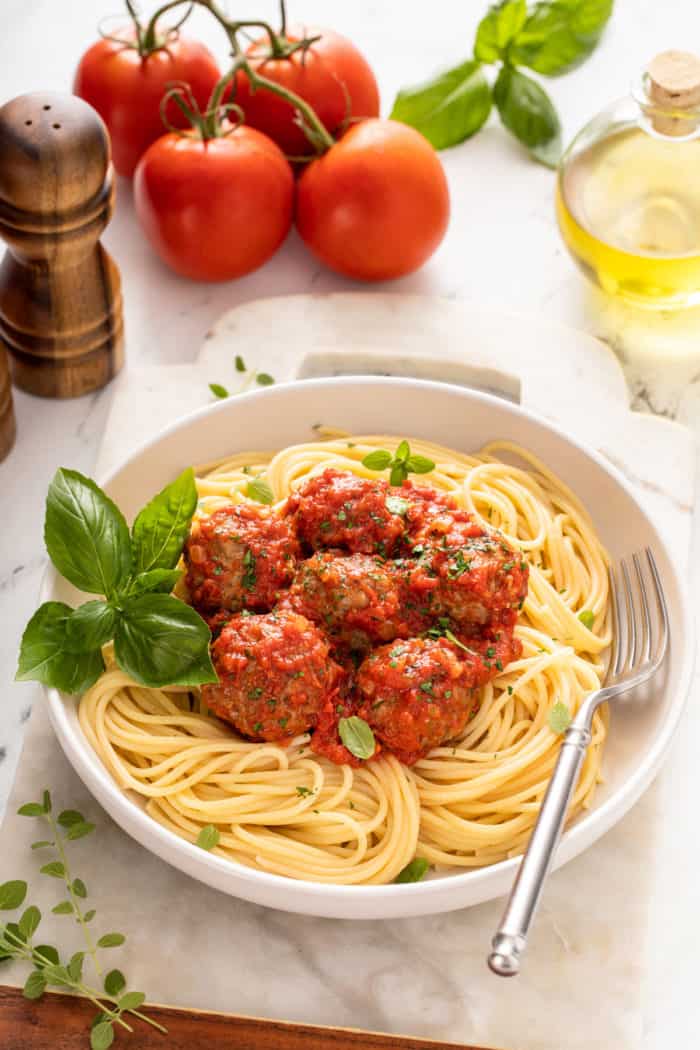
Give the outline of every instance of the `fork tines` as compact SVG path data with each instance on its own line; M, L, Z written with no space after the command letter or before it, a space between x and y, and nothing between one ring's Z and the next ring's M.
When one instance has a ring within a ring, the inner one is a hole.
M664 657L668 644L669 628L666 602L654 555L648 547L623 559L609 570L613 617L613 638L606 686L627 678L646 679L658 669ZM630 680L630 687L639 682Z

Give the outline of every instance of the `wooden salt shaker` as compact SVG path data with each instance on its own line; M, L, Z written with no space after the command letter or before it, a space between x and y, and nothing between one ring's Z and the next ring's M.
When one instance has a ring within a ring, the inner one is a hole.
M9 352L13 381L27 392L48 397L73 397L102 387L118 372L123 362L123 330L121 284L118 270L98 239L113 213L114 187L108 134L100 117L86 102L72 95L38 92L17 97L0 108L0 235L9 245L0 268L0 342Z
M0 345L0 462L7 456L14 442L16 429L7 356L4 350Z

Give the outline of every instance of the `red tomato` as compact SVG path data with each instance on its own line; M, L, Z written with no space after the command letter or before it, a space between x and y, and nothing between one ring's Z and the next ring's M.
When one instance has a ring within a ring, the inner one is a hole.
M393 120L371 119L355 125L326 153L308 165L297 185L296 225L305 243L326 265L342 274L361 280L374 281L396 278L418 269L438 247L446 231L450 208L447 181L437 154L425 138L412 128Z
M294 52L287 58L275 59L270 57L269 38L265 36L251 45L247 52L253 70L293 92L309 103L329 132L336 133L347 118L376 117L379 113L379 94L375 77L366 60L351 42L331 30L296 27L286 33L285 38L289 43L320 34L321 38L307 49ZM245 113L247 123L269 135L288 155L308 155L312 150L308 139L295 122L295 110L287 101L261 87L252 93L245 71L238 74L235 100Z
M94 107L103 119L110 133L114 166L118 173L130 177L146 148L166 132L160 114L160 104L168 85L175 81L188 81L200 108L204 110L212 90L220 75L215 59L205 46L180 35L163 49L141 58L137 49L130 45L130 32L124 31L124 44L102 38L85 52L76 71L73 91ZM174 127L186 127L186 119L172 102L168 107L167 117Z
M162 260L183 276L205 281L221 281L241 276L259 267L278 249L290 229L293 213L294 179L290 165L275 143L256 130L241 126L227 135L203 141L196 135L167 134L151 145L140 161L135 174L134 195L136 211L147 237Z

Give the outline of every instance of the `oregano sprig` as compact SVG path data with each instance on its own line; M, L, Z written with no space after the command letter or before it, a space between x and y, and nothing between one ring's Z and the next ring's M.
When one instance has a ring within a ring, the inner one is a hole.
M494 103L504 126L530 151L533 157L548 166L556 166L561 150L561 126L556 110L543 87L521 69L527 68L543 76L556 76L569 72L586 59L595 48L612 13L614 0L544 0L528 5L525 0L503 0L491 5L477 27L472 57L426 82L400 90L390 116L420 130L438 150L453 146L476 134L486 122ZM485 66L498 66L496 79L491 85L485 73Z
M410 473L425 474L435 469L435 463L427 457L412 454L408 442L404 439L399 444L394 454L384 449L377 449L367 454L362 460L362 464L368 469L376 471L390 470L390 483L395 486L401 486Z
M25 908L16 921L0 922L0 960L13 959L28 963L30 968L23 990L26 999L40 999L49 986L67 990L92 1002L98 1010L90 1030L91 1050L107 1050L114 1040L114 1030L117 1025L132 1033L134 1029L125 1016L140 1020L166 1034L166 1029L139 1009L147 998L142 991L127 991L127 980L119 969L110 970L104 978L101 989L88 984L83 975L85 957L90 955L97 977L102 976L97 951L121 946L125 940L124 934L113 932L103 934L95 943L86 926L96 913L94 909L83 914L81 902L89 895L84 882L70 873L66 845L85 837L96 829L78 810L66 809L54 816L50 793L46 789L40 802L29 802L19 808L20 815L45 821L52 839L41 839L32 844L32 850L54 848L57 858L40 868L42 874L63 880L69 896L52 909L54 914L71 914L82 929L87 951L78 951L62 961L59 951L54 945L36 943L35 936L42 920L41 910L33 904ZM25 880L12 880L0 885L0 911L16 911L24 905L29 887Z

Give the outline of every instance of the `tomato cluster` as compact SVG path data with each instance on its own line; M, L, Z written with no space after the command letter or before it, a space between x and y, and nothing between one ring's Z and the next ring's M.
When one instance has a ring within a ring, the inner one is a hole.
M134 28L96 43L82 56L73 89L101 114L110 132L115 170L134 179L135 208L144 230L156 253L176 272L196 280L221 281L239 277L259 267L280 247L294 222L304 243L329 268L358 280L386 280L412 272L424 263L442 241L450 215L447 182L436 153L424 137L405 124L379 118L379 95L374 72L353 43L331 30L289 28L275 34L269 28L239 56L230 74L222 78L209 50L178 32L157 38L153 19L146 31L136 22Z

